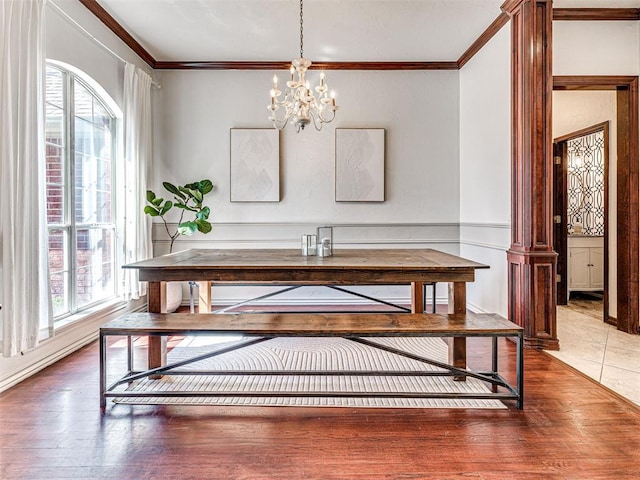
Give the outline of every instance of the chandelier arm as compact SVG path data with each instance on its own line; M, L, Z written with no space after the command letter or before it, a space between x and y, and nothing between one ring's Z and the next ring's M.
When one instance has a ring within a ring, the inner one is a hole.
M317 131L321 131L322 129L323 123L324 123L320 117L320 115L313 114L311 115L310 115L313 121L314 126Z
M332 108L328 109L332 112L330 117L325 117L324 114L325 113L327 109L323 109L323 110L319 112L319 116L322 123L329 123L334 120L335 116L335 110Z

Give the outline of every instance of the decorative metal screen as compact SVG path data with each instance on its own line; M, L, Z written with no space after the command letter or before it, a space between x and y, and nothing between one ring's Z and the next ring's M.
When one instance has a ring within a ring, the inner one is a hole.
M568 228L571 232L577 225L581 225L583 234L597 236L604 235L604 218L605 214L604 205L605 173L604 154L604 131L583 136L567 142L568 151Z

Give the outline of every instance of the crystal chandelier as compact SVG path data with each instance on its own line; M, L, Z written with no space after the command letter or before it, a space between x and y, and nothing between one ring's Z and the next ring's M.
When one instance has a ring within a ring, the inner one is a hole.
M290 69L290 80L286 82L286 90L283 94L278 88L278 77L274 74L273 81L273 87L271 91L271 103L266 108L272 113L268 118L278 130L283 129L289 121L299 131L312 122L317 130L321 130L324 123L330 123L335 117L335 113L337 109L334 91L328 96L328 88L324 79L324 71L320 76L320 82L315 88L316 96L311 88L309 81L305 79L305 74L313 62L303 57L303 1L300 0L300 57L292 61Z

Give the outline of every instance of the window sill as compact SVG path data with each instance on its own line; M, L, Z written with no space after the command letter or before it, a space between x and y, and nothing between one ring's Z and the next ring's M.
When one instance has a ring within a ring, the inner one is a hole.
M56 335L68 329L79 322L95 320L102 317L115 313L126 308L129 303L119 298L112 298L79 313L71 315L54 323L54 330Z

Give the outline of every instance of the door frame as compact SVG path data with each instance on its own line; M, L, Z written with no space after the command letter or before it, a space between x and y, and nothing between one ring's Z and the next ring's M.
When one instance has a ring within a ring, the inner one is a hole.
M558 254L557 271L561 278L556 282L557 288L557 305L566 305L568 298L568 247L567 224L568 184L567 143L574 139L599 132L603 132L604 144L604 233L603 237L604 249L603 266L604 270L603 289L604 293L603 308L603 320L609 324L609 195L609 120L559 137L554 140L554 216L559 214L560 222L554 223L554 248ZM560 157L560 162L556 161L556 157Z
M607 318L607 321L616 325L617 329L629 333L639 333L638 326L640 311L640 284L639 280L640 262L639 242L640 216L640 197L639 162L640 155L639 132L638 76L553 76L553 90L616 90L617 118L617 174L616 178L617 192L617 223L616 236L617 250L616 254L617 270L617 319Z

